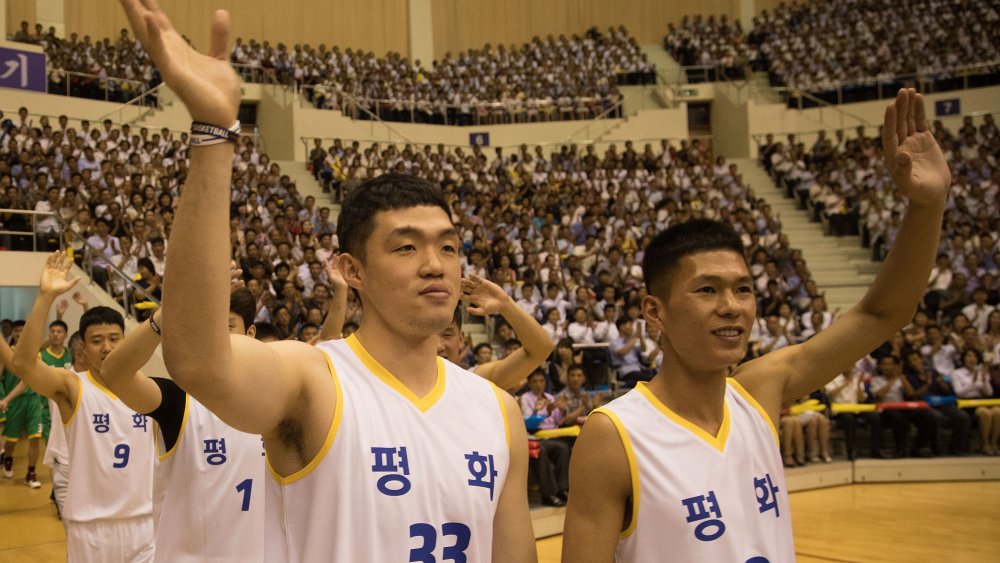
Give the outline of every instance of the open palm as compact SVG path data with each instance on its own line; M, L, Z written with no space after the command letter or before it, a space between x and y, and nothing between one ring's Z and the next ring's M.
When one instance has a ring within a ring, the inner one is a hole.
M39 288L42 293L58 295L68 292L71 289L81 280L80 275L67 280L67 276L73 264L72 259L68 258L64 252L60 251L54 251L47 259L43 270L41 276Z
M167 84L181 99L195 120L223 127L229 127L235 121L240 101L240 91L239 80L225 56L230 24L229 13L221 10L215 12L211 27L211 43L208 55L198 53L177 31L155 0L121 0L135 35L148 53Z
M924 204L943 204L951 184L950 170L941 149L928 128L923 97L912 89L900 89L894 103L886 108L883 130L883 141L884 161L901 193L915 203Z

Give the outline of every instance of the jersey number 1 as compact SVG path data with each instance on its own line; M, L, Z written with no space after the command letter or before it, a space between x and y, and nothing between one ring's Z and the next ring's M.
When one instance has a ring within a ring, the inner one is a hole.
M237 492L243 492L243 497L241 511L249 511L252 488L252 479L246 479L238 484L235 488Z

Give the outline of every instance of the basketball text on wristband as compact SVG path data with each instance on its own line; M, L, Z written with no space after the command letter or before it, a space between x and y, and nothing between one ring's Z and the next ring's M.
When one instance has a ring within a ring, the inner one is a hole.
M227 142L238 143L239 137L241 130L240 122L237 120L229 129L196 121L192 122L190 138L189 143L194 146L204 146Z
M152 314L149 318L149 324L150 326L157 335L161 335L161 329L159 325L155 322L154 317Z

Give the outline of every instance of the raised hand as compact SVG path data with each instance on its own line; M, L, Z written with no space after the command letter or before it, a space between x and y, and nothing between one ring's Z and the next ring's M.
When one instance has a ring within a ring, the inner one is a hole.
M67 280L67 276L73 264L73 260L68 257L63 251L54 251L47 259L41 277L39 285L40 292L52 295L60 295L70 290L81 280L80 275Z
M234 292L246 286L243 278L243 271L238 267L234 261L231 261L230 268L230 293Z
M230 22L229 13L220 9L214 13L211 28L211 41L208 55L198 53L174 28L164 12L160 9L156 0L120 0L134 33L157 67L167 84L181 99L195 120L222 127L230 127L236 119L240 101L240 81L226 58L226 51Z
M470 274L467 278L462 279L461 285L462 293L461 299L467 303L467 309L470 313L481 316L497 314L504 303L511 299L501 287L492 282L474 274Z
M333 288L346 288L347 284L339 268L340 255L334 254L324 263L324 267L327 274L328 281Z
M89 304L85 297L83 296L81 292L77 291L72 294L72 298L74 302L75 302L82 307L85 312L89 309Z
M62 317L68 309L69 305L69 300L63 299L58 302L56 306L56 310L57 318L61 319Z
M914 203L929 205L943 205L951 184L950 170L944 156L927 125L923 96L912 89L899 89L896 100L886 108L882 133L884 161L900 191Z

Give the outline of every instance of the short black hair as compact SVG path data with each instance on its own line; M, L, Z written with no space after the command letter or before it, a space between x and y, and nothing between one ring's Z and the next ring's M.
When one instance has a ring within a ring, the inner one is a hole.
M230 293L230 300L229 311L239 316L243 321L245 330L248 330L252 326L256 311L256 300L248 289L242 287Z
M389 173L364 182L355 189L350 191L344 199L337 223L337 233L341 251L353 255L364 261L364 250L366 242L374 230L375 218L379 212L425 206L440 207L451 221L451 210L440 188L427 180L408 175Z
M656 235L646 248L643 260L643 273L645 285L650 294L664 295L669 287L670 277L681 258L699 252L718 250L730 250L745 258L743 244L740 237L730 225L717 221L705 219L698 219L675 225Z
M68 333L68 325L63 321L59 319L57 319L50 323L49 326L50 329L57 326L62 328L64 331Z
M118 325L124 334L125 326L123 317L119 312L109 307L103 306L98 306L88 309L81 317L79 327L79 331L82 336L86 338L88 328L93 325Z
M274 324L267 322L254 323L256 340L268 340L266 339L282 340L281 335L277 328Z

